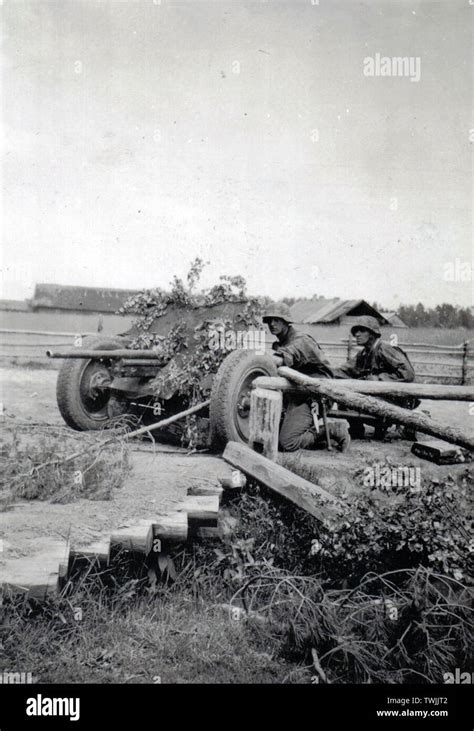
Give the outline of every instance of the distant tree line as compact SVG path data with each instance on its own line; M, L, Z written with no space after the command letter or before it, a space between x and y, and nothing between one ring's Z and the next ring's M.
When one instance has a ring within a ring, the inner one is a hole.
M447 328L454 328L461 327L469 329L474 329L474 314L470 308L463 308L446 303L437 305L433 308L425 308L421 302L416 305L403 305L399 307L396 313L408 327L424 327ZM389 311L377 303L372 303L372 306L379 311Z
M437 305L433 308L425 308L421 302L416 305L403 305L398 308L397 313L402 320L410 327L426 327L449 328L463 327L469 329L474 329L474 315L471 309L466 307L464 308L445 303Z

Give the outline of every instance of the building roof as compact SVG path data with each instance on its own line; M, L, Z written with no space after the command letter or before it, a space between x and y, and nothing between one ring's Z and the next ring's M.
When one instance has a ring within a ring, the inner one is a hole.
M356 317L366 315L370 315L377 318L381 324L388 324L388 322L382 313L373 308L369 303L361 299L343 300L339 298L327 299L323 297L316 297L311 300L297 302L290 308L292 317L295 323L316 324L328 324L333 323L339 320L343 317Z
M79 312L115 313L129 297L137 294L138 290L86 287L40 283L36 285L33 299L29 301L32 308L60 309Z
M18 300L0 299L0 311L29 311L29 307L27 302L23 300Z
M383 312L381 313L389 323L392 327L409 328L406 324L399 316L394 310L389 312Z

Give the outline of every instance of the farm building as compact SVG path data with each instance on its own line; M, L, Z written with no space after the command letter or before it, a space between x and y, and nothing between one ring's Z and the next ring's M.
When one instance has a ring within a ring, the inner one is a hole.
M132 290L73 286L40 283L35 286L33 298L22 302L7 300L0 301L1 328L8 329L73 333L92 333L100 331L111 334L117 334L128 329L134 319L116 314L126 299L137 292Z
M33 298L27 302L34 311L60 312L64 311L80 313L85 312L115 314L127 299L138 292L133 290L102 288L49 284L36 284Z
M337 297L330 299L323 297L314 297L312 300L298 301L290 308L295 323L316 325L327 325L331 326L348 325L352 324L356 318L366 315L374 316L382 326L389 324L389 320L385 318L384 314L377 310L364 300L343 300Z
M388 321L392 328L408 328L408 326L399 316L396 312L392 311L388 312L383 312L381 313L387 321Z

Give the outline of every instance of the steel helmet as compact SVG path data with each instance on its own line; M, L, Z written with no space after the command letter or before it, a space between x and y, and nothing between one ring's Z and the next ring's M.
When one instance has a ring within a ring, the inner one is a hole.
M262 316L263 322L267 322L273 318L278 318L283 320L289 324L293 322L291 316L290 309L287 304L281 303L276 303L266 307Z
M354 335L357 330L363 329L367 330L377 337L377 338L381 337L381 333L379 323L375 317L369 316L363 316L358 318L351 328L351 334Z

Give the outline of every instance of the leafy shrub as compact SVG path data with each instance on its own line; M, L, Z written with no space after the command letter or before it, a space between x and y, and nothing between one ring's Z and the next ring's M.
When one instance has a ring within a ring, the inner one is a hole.
M429 480L419 491L408 488L392 488L394 495L384 499L376 491L350 498L346 501L345 517L341 520L329 520L319 534L319 543L313 543L313 552L320 553L322 564L329 562L336 576L359 576L368 569L378 572L422 565L453 577L461 581L468 580L472 572L473 525L468 493L470 474L467 469L465 475L458 485L450 476L444 482Z
M181 279L174 277L169 293L158 289L144 291L128 299L119 312L138 316L135 323L140 333L131 342L131 348L154 348L158 359L169 366L154 379L152 386L158 396L163 388L182 397L182 408L196 404L208 398L212 387L212 378L226 356L233 349L231 343L224 338L213 337L217 331L225 332L233 329L235 325L230 319L203 319L189 335L184 322L177 322L165 336L149 331L155 319L164 315L170 307L180 311L229 302L242 303L242 308L237 317L240 326L244 329L261 327L261 305L259 299L247 297L245 279L240 276L221 276L218 283L207 291L195 292L205 262L197 257L191 265L185 284ZM193 448L203 440L196 418L189 417L182 430L182 442Z
M442 483L437 480L428 481L420 491L412 491L408 488L391 488L395 493L389 497L375 490L344 499L344 511L341 516L325 520L324 525L288 502L272 495L270 500L265 490L254 485L240 499L237 507L239 522L238 538L253 540L253 559L270 561L272 565L306 574L318 574L324 583L334 585L344 582L353 586L368 570L376 572L415 568L421 565L460 580L469 582L472 574L473 525L468 492L471 479L471 472L467 468L464 475L458 483L451 478Z

